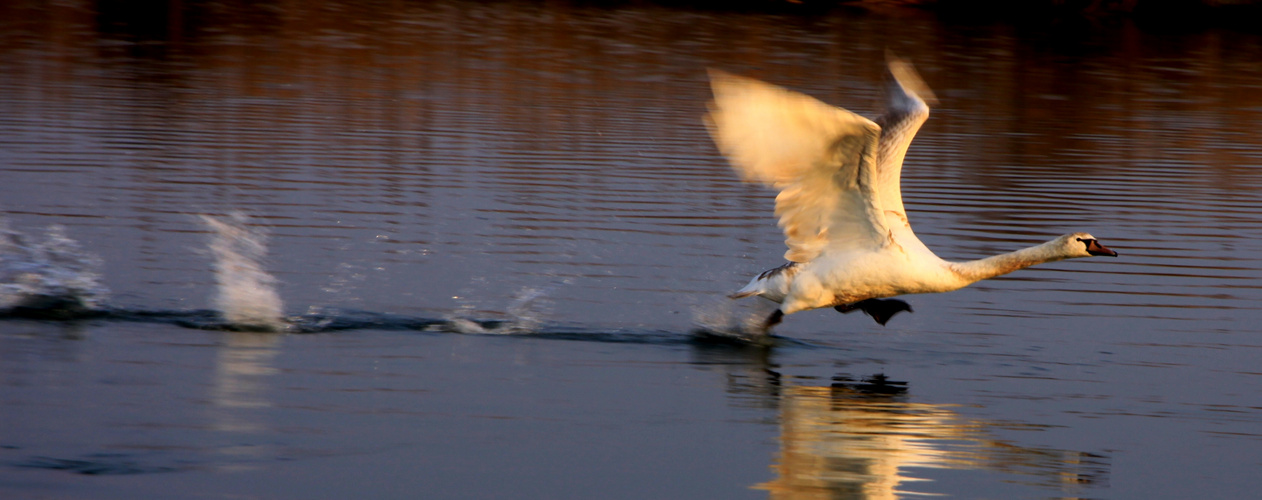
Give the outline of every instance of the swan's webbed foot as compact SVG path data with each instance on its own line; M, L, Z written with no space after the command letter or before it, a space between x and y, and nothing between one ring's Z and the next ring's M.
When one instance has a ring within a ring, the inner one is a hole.
M765 335L770 334L771 328L780 323L784 317L784 313L779 309L774 310L763 323L762 332Z
M843 314L852 312L856 310L861 310L866 314L871 317L879 324L883 326L888 322L888 320L901 311L914 312L911 307L907 302L897 299L869 299L853 303L836 306L833 308Z

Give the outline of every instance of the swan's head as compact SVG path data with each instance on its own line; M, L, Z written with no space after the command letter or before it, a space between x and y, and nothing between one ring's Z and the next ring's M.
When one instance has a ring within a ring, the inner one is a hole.
M1097 256L1105 256L1116 257L1118 253L1100 244L1098 240L1093 236L1087 233L1078 232L1065 235L1054 240L1054 245L1058 246L1065 256L1069 258L1073 258Z

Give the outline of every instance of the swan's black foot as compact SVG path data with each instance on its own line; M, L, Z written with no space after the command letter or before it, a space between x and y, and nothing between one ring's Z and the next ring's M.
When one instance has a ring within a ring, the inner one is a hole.
M879 324L883 326L888 322L888 320L901 311L914 312L909 304L904 301L896 299L868 299L859 302L837 306L834 309L842 313L849 313L855 310L861 310L866 314L871 317Z
M772 327L780 323L784 317L784 313L780 309L776 309L765 321L763 325L762 332L764 334L769 334Z

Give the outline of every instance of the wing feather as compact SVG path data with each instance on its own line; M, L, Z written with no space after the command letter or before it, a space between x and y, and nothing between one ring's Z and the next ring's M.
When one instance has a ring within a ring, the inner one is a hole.
M901 195L901 171L905 155L912 140L921 126L928 118L930 109L927 103L936 103L936 98L928 86L924 83L911 64L889 53L887 57L890 81L887 85L887 108L885 113L876 119L882 130L877 161L878 183L880 187L880 196L891 227L898 229L909 226Z
M779 190L775 211L789 248L784 257L793 262L808 262L827 250L847 248L879 248L887 243L889 233L883 214L876 165L880 127L872 121L843 109L827 105L811 97L752 79L712 70L710 76L715 97L706 120L711 135L719 149L745 180L759 182Z

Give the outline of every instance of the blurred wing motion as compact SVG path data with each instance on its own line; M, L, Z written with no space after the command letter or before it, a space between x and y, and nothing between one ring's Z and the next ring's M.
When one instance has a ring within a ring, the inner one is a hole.
M706 121L711 135L720 150L744 179L762 183L778 190L775 211L789 248L784 257L791 262L808 262L825 251L853 248L874 249L887 245L889 232L885 219L876 164L881 128L868 119L801 94L755 80L712 70L710 74L714 97Z
M909 227L901 196L901 170L905 154L912 140L929 115L928 103L936 103L936 97L915 71L911 64L887 53L890 81L887 87L887 111L875 121L882 129L877 159L877 173L881 204L886 213L887 222L894 231Z

